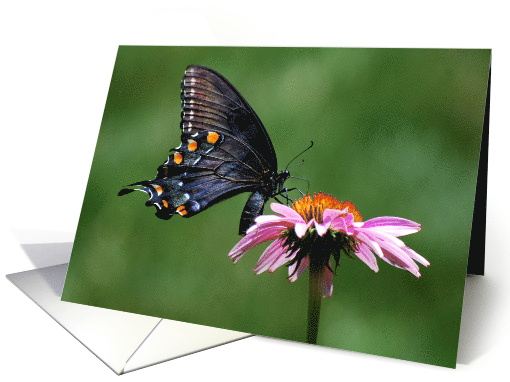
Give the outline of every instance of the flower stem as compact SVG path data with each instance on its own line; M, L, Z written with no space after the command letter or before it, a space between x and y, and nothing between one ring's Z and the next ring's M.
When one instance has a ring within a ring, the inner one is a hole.
M323 279L325 270L324 266L312 260L312 256L310 256L309 273L309 286L308 309L307 343L316 344L319 325L320 311L322 298L321 281Z

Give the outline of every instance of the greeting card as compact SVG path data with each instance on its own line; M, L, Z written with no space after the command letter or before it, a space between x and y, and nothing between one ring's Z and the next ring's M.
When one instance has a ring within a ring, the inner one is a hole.
M62 298L67 301L198 324L455 368L464 285L468 264L470 273L483 274L490 50L438 49L243 48L223 47L147 47L125 46L119 48Z

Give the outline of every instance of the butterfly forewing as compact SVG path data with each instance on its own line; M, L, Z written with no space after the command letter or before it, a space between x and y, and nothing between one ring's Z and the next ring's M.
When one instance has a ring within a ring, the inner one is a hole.
M268 135L258 117L237 90L221 75L208 68L200 66L189 66L186 70L181 85L182 112L181 117L181 144L172 151L166 162L158 167L156 179L131 184L150 195L146 205L157 207L156 216L166 220L176 214L186 217L190 217L223 200L239 193L249 191L257 192L261 199L255 208L249 203L253 212L244 218L241 231L245 231L250 222L251 216L261 213L263 205L274 191L263 185L263 181L276 174L276 155ZM119 196L135 190L122 189Z
M277 167L276 155L270 139L260 120L248 103L242 96L224 77L208 68L200 66L189 66L186 70L182 83L181 97L183 101L182 125L184 129L189 128L190 123L194 128L195 120L198 125L197 128L210 128L223 133L234 140L236 145L241 146L245 149L243 153L247 156L256 158L264 169L269 169L276 173Z

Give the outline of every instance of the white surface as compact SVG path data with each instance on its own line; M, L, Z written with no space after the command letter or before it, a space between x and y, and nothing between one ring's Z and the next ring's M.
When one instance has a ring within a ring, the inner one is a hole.
M460 365L453 370L349 352L257 337L237 342L123 375L122 380L231 381L288 380L425 381L436 380L461 381L499 380L507 373L510 337L510 280L509 276L510 244L507 238L510 227L509 179L508 175L510 131L508 115L510 80L510 64L508 11L501 1L467 2L428 1L420 3L404 1L325 3L321 1L285 4L277 2L230 2L230 10L224 11L224 1L180 3L175 8L167 2L144 2L136 13L137 1L72 3L68 2L11 2L3 6L0 18L1 59L0 63L1 189L1 274L23 271L34 266L24 253L11 230L30 229L75 232L118 45L123 44L179 45L206 44L297 46L414 47L453 47L494 48L493 57L487 235L487 275L478 282L462 323ZM2 304L1 331L2 375L13 380L96 381L113 380L115 375L5 279L0 283Z
M60 301L68 265L62 264L8 275L8 279L14 284L108 366L117 374L125 373L236 340L246 338L248 334L152 317Z
M132 371L161 362L190 354L216 346L251 336L243 333L227 330L163 319L159 323L141 346L128 361L124 370L126 373Z
M67 270L67 264L53 266L9 275L8 278L22 291L115 372L119 375L124 368L128 359L132 355L161 320L157 318L66 302L60 300Z

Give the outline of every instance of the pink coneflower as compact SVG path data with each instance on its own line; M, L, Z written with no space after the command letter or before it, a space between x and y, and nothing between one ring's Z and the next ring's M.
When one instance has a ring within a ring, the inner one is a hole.
M274 240L263 253L254 270L256 274L266 271L273 272L282 265L288 264L289 281L294 282L308 267L310 271L310 303L317 305L314 309L320 309L320 297L331 296L333 288L332 278L342 252L350 257L354 254L374 271L378 271L376 256L396 267L407 270L417 277L421 277L417 262L429 267L429 262L404 244L398 237L418 232L421 228L420 224L399 217L378 217L363 222L360 214L351 202L341 202L329 195L320 192L312 197L308 195L297 201L290 207L275 203L271 203L271 209L281 215L263 215L256 218L255 223L229 253L229 257L236 263L248 250L265 241ZM312 294L319 296L318 303ZM318 310L315 318L318 327Z

